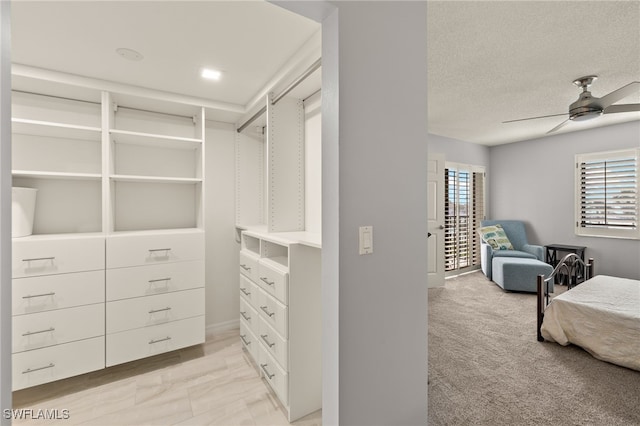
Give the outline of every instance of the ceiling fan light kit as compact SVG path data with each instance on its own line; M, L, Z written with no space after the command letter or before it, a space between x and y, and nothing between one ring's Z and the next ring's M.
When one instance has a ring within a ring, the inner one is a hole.
M597 78L596 74L577 78L572 82L583 90L578 99L569 106L569 118L547 132L548 134L556 131L565 125L568 121L583 121L595 118L605 114L640 111L640 104L611 105L614 103L632 94L640 89L640 82L636 81L630 83L600 98L592 96L589 87ZM505 121L504 123L550 117L549 115L529 118Z

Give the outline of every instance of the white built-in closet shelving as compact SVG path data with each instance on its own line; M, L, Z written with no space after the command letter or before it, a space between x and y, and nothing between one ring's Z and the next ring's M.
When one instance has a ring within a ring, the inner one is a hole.
M236 144L236 222L240 237L239 271L240 275L240 338L244 347L254 361L260 374L272 388L287 412L289 421L293 421L321 408L321 289L320 285L321 241L319 232L308 232L305 220L305 197L320 194L305 194L305 179L318 177L307 176L305 168L305 117L303 101L292 97L284 97L274 104L272 95L265 98L266 108L262 121L237 133Z
M204 342L204 108L193 104L177 103L152 94L148 97L93 88L83 83L78 85L16 75L13 81L12 108L12 160L13 186L37 189L33 235L13 239L13 365L14 389L20 389L199 343Z

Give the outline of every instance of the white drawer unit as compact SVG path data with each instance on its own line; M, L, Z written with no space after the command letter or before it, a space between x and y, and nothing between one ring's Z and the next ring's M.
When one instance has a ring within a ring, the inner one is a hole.
M276 330L282 337L287 338L288 336L288 307L276 299L272 296L261 290L259 292L258 307L260 316L263 318L264 322L268 324Z
M200 288L171 293L107 302L107 321L106 330L108 334L175 321L191 317L204 315L204 288Z
M136 233L110 236L107 240L107 269L115 268L194 260L201 260L204 255L204 232L199 230L190 230L186 231L169 231L149 233Z
M241 238L239 291L240 295L240 336L243 346L256 363L261 374L287 410L288 420L292 422L321 408L322 392L321 367L321 292L320 281L321 249L315 242L310 245L289 239L280 233L266 233L248 230L242 233Z
M258 348L258 359L257 363L262 375L272 388L284 406L289 406L289 379L288 372L280 366L270 354L266 350L263 345Z
M252 281L244 276L240 275L240 296L246 300L254 309L258 309L260 305L259 304L260 295L261 291L256 284Z
M22 352L12 355L13 390L17 390L81 374L104 368L105 338L101 336L65 344L57 345L41 349Z
M204 287L205 280L204 273L204 260L191 261L112 269L106 270L107 291L105 300L110 301L150 295L167 293L195 288Z
M258 312L245 300L242 298L240 298L240 317L247 325L251 330L255 332L258 328L259 316Z
M14 239L12 246L12 278L17 278L44 275L58 274L83 271L104 270L105 264L105 241L102 236L96 237L46 237L42 236L22 239Z
M200 230L187 229L166 231L127 233L107 237L106 306L106 364L109 366L202 343L205 339L204 326L205 316L204 232Z
M61 309L77 306L104 302L104 270L95 271L12 279L12 311L14 316L23 314Z
M257 281L258 279L258 263L259 257L255 254L246 250L242 250L239 255L240 259L239 265L240 269L240 273L252 280Z
M286 304L288 300L288 273L286 268L273 262L268 259L260 259L258 267L258 272L259 278L257 282L265 291L280 300L281 302Z
M284 338L265 322L264 318L260 318L255 333L266 351L272 355L283 369L287 370L288 366L288 340Z
M145 327L107 335L106 342L106 365L111 366L131 361L201 343L204 341L204 317L200 316L153 326Z
M81 235L40 235L13 239L12 322L12 336L13 390L20 389L104 368L105 322L105 240L103 235L85 234Z
M42 348L89 338L104 336L105 324L105 312L104 303L82 306L71 308L24 315L14 316L12 326L13 335L12 339L13 343L12 348L13 353Z
M259 344L251 327L247 325L245 321L241 320L240 323L240 337L243 347L247 350L254 360L258 360L258 350Z

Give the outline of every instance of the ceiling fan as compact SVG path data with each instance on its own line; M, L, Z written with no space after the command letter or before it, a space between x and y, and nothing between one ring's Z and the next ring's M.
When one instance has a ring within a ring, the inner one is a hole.
M550 115L520 119L505 121L502 123L507 123L528 120L569 115L567 119L547 132L547 134L554 132L561 128L570 121L582 121L592 119L604 114L640 111L640 104L630 104L612 105L616 102L640 90L640 81L634 81L610 93L599 98L592 96L589 87L597 78L594 74L576 79L572 82L583 90L578 99L570 105L568 113Z

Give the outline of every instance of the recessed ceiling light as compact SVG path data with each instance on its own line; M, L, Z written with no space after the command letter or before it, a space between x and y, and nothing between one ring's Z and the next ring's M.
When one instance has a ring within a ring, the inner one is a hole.
M201 73L201 77L206 78L204 79L218 80L221 78L222 72L217 70L209 69L204 68L206 69L202 69Z
M134 61L139 61L143 59L144 58L142 54L134 50L126 48L119 48L115 50L118 54L126 59Z

